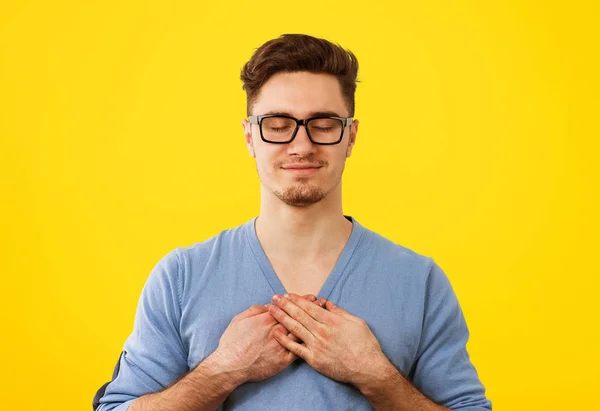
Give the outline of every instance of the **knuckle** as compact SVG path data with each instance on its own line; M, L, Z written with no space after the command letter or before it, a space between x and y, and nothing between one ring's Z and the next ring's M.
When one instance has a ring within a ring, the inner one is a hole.
M300 333L301 333L303 327L298 323L296 322L291 328L293 328L290 330L293 334L298 335Z
M273 338L276 339L279 333L277 329L275 328L274 328L270 330L268 336L269 338Z
M304 309L307 314L311 316L315 315L316 311L316 306L315 308L314 304L309 304Z
M288 363L287 354L286 356L284 352L284 355L279 355L277 359L277 366L278 368L282 368L286 366Z
M270 312L273 317L277 318L281 318L283 313L282 313L281 309L279 309L276 307L274 307L274 309L268 311Z
M319 316L320 312L319 307L313 304L310 304L309 308L308 306L306 311L312 318L316 318Z
M316 297L312 294L308 294L304 296L304 298L310 301L314 302L316 299Z
M301 349L297 346L295 345L290 347L290 351L294 354L298 356L301 352Z
M329 329L326 327L325 327L322 326L317 329L317 332L320 337L327 338L329 337L330 333Z
M269 325L273 323L273 319L268 316L263 316L265 317L261 318L261 325L266 326L264 325Z

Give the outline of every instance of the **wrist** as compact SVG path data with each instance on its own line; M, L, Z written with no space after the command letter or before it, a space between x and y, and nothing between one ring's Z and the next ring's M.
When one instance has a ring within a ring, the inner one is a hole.
M232 366L230 362L223 356L219 352L215 351L204 360L201 365L210 377L218 380L227 388L231 391L248 381L246 375L243 371Z
M386 393L386 387L396 379L400 374L393 364L383 354L375 360L370 362L369 368L359 375L353 384L359 389L364 396L368 398L383 395Z

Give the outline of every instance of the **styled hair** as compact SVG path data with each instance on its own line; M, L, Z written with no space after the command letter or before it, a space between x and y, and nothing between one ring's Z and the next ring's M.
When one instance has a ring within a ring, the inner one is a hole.
M257 99L262 85L273 75L280 72L296 72L303 71L333 75L338 79L343 97L350 115L354 117L355 103L355 94L358 70L358 60L352 52L332 43L327 40L302 34L284 34L279 37L268 41L258 48L243 68L241 72L241 79L247 95L247 115L251 115L251 110Z

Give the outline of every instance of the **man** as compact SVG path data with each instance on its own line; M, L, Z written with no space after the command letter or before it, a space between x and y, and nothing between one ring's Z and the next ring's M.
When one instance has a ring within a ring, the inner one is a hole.
M261 46L243 68L241 77L247 94L247 120L242 121L246 145L256 164L261 184L261 205L259 217L198 244L170 251L153 269L140 296L133 332L126 341L111 381L100 388L93 403L96 410L205 410L224 409L247 410L491 410L491 404L465 349L469 334L459 303L445 274L432 259L395 244L364 227L342 212L341 177L356 140L358 123L353 117L358 62L352 53L325 40L303 35L284 35Z

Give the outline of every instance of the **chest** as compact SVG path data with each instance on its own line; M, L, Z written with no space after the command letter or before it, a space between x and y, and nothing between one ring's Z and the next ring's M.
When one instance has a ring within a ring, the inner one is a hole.
M294 293L300 295L312 294L318 296L320 291L331 273L335 265L335 261L323 260L315 263L295 262L291 262L284 260L279 261L274 258L271 263L275 273L285 289L289 293Z
M380 343L385 354L404 372L408 372L413 361L419 341L422 322L422 284L411 280L412 276L401 275L396 265L380 266L376 262L360 259L334 268L337 261L324 259L318 264L302 264L297 261L288 263L272 260L272 272L267 264L258 264L254 256L242 253L237 259L213 258L199 265L191 265L183 282L183 292L181 296L181 316L178 326L181 333L182 342L188 353L188 364L191 369L217 348L221 336L233 317L254 304L269 304L274 293L294 292L303 295L311 293L319 297L319 292L323 289L322 296L332 301L352 314L365 320ZM289 387L298 387L295 382Z
M409 302L404 295L397 293L393 284L375 281L367 283L356 280L357 275L340 280L326 298L354 315L365 320L378 340L385 354L400 368L406 373L410 370L418 346L423 318L420 310L415 310L415 306L423 306L419 303ZM254 304L264 304L269 303L274 292L267 282L257 275L254 281L241 283L232 281L226 285L201 287L191 298L184 298L181 323L183 345L188 349L188 364L191 369L217 348L220 338L233 317ZM295 291L303 295L307 293L319 294L315 291L320 287L309 284L299 284L298 288L287 286L289 292Z

